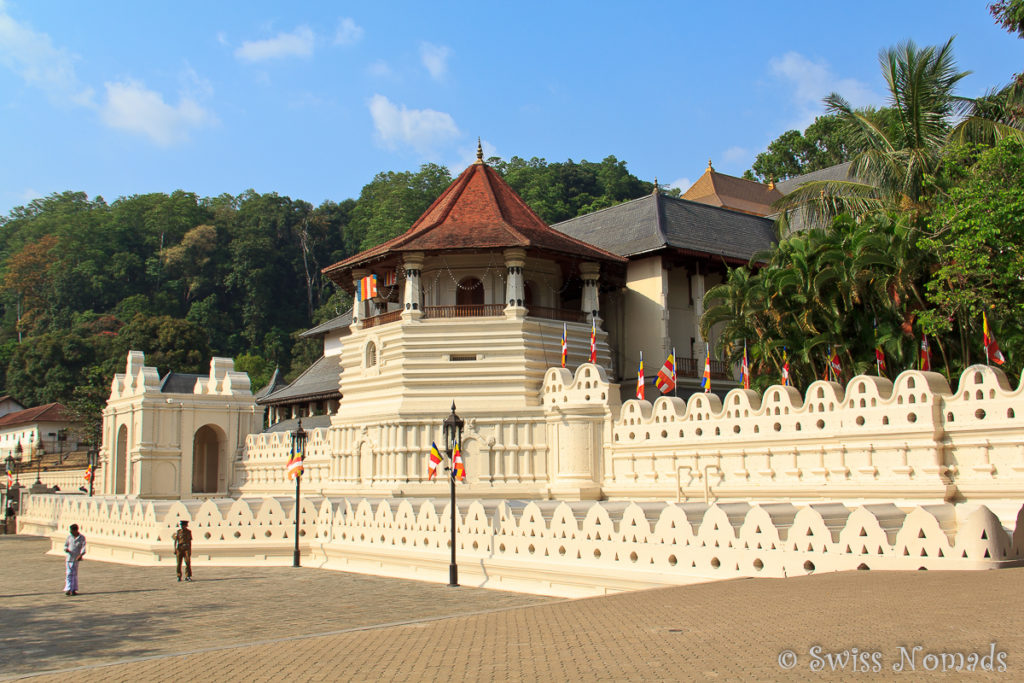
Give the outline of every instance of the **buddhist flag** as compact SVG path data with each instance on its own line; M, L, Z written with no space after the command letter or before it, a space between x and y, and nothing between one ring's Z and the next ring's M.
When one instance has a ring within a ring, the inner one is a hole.
M674 349L658 373L655 381L655 385L663 395L673 391L676 385L676 373L675 368Z
M592 317L592 327L590 339L590 350L589 363L597 363L596 335L596 319Z
M378 279L377 275L373 274L360 279L360 299L366 301L377 296L377 285Z
M428 466L428 480L432 480L436 476L439 465L442 461L442 457L435 443L432 442L432 445L429 457Z
M85 471L84 478L85 481L90 482L93 480L94 475L93 468L91 464L87 466Z
M710 393L711 378L710 363L710 347L708 343L705 362L703 373L701 380L701 387L705 393Z
M561 365L563 368L566 366L567 354L567 330L566 325L567 324L563 323L563 333L561 341Z
M741 369L742 380L744 389L749 390L750 388L750 376L749 365L746 342L745 341Z
M464 464L461 452L460 444L457 440L454 445L453 458L453 477L458 481L465 482L466 477Z
M639 365L637 373L637 381L636 398L639 400L644 400L645 396L645 383L643 361L643 355L641 351Z
M886 370L886 364L884 352L880 346L877 346L875 350L876 364L876 370L878 375L881 376Z
M388 271L384 276L384 285L389 287L397 284L397 271Z
M790 368L785 347L784 348L783 358L782 373L782 386L790 386Z
M842 371L841 361L836 350L832 350L829 362L829 369L834 380L838 382L840 378Z
M13 486L14 482L14 478L12 472L10 468L6 469L7 479L7 488L9 489Z
M304 470L303 465L303 457L301 452L293 455L293 457L288 461L286 469L289 479L294 479L301 476Z
M1005 357L1001 351L996 340L992 334L988 324L986 315L983 311L983 341L985 348L987 359L997 364L1001 365L1005 363Z
M931 353L929 343L925 334L922 334L920 349L920 369L923 371L931 371Z

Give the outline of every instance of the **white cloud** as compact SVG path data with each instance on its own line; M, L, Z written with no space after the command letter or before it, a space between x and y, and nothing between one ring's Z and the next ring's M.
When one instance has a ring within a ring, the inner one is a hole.
M429 109L407 109L404 105L396 106L384 95L376 94L367 102L378 135L382 143L393 150L400 144L407 145L422 153L430 152L438 145L457 137L460 133L453 119L449 114Z
M393 73L391 68L385 60L379 60L370 64L367 68L367 72L370 76L381 78L386 77L390 77Z
M216 38L219 44L226 47L230 47L230 43L225 32L224 31L220 31L216 33Z
M4 3L0 0L0 63L23 79L26 84L44 91L55 103L88 106L92 103L93 90L80 84L76 76L74 65L76 57L66 50L54 46L48 34L35 32L28 26L17 21L8 14Z
M781 57L772 58L769 63L772 75L787 81L793 86L793 101L797 108L799 119L794 125L802 130L813 121L815 117L824 113L823 98L833 92L839 93L855 107L881 103L882 97L872 91L866 84L851 78L843 79L836 76L825 60L813 61L798 53L790 51Z
M683 192L687 190L691 187L693 183L688 177L683 177L669 183L668 186L670 188L677 188Z
M275 37L258 41L245 41L234 53L237 58L249 62L256 62L287 57L310 57L313 53L315 37L312 30L306 26L300 26L290 33L280 33Z
M351 45L359 42L362 38L364 33L364 29L355 23L353 19L347 17L340 19L334 41L335 45Z
M420 44L420 54L422 63L434 79L439 81L443 79L447 73L448 67L447 62L453 51L448 46L440 46L425 42Z
M176 106L168 105L161 94L148 89L140 82L129 80L121 82L105 82L106 98L100 110L102 120L110 127L146 136L157 145L164 147L187 140L191 129L214 123L216 118L190 97L182 96Z
M732 146L724 151L722 155L723 161L725 163L733 163L744 160L749 154L747 149L737 146Z

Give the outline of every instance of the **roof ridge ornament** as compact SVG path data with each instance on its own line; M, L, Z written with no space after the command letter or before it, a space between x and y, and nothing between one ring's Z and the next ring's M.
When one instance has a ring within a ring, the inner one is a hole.
M483 160L483 153L481 139L482 138L478 137L477 158L476 163L480 163L480 164L484 163Z
M655 176L654 181L654 185L653 189L652 194L656 195L659 194L659 184L657 176Z
M714 171L712 164L712 161L709 157L707 171L712 172Z

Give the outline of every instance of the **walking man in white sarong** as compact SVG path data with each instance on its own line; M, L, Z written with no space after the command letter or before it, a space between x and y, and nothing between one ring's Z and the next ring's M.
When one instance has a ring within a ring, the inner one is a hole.
M78 524L71 524L70 533L65 542L64 549L66 556L66 570L65 595L78 595L78 574L79 564L85 553L86 541L84 535L80 534Z

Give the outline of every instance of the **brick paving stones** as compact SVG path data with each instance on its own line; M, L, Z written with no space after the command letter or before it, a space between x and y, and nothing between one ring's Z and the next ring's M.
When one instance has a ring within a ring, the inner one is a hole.
M289 680L417 681L452 680L662 681L691 680L914 680L937 677L953 680L1024 680L1024 568L982 572L850 572L781 579L743 579L569 601L313 570L197 568L197 584L178 587L168 569L95 564L82 566L83 595L76 599L59 595L60 559L40 556L46 545L37 539L0 539L1 676L62 669L60 674L33 677L32 681ZM1006 655L1006 672L950 671L929 676L926 667L942 668L938 653L988 655L992 644ZM832 672L823 655L856 649L859 658ZM915 670L894 671L902 648L914 654ZM788 649L796 655L795 667L780 668L780 653ZM808 653L815 645L823 648L818 661ZM814 661L824 663L825 671L811 670Z

